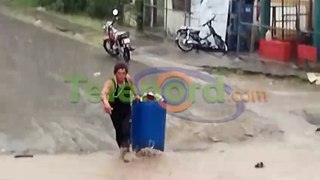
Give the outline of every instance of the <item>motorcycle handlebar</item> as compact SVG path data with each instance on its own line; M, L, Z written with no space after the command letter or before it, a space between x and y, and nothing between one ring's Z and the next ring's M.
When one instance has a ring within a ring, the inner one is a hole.
M108 28L106 27L110 25L113 26L113 25L118 19L118 17L114 17L112 21L111 21L111 24L108 24L108 22L110 22L110 21L107 21L107 24L106 22L103 26L103 29Z
M215 14L213 17L214 18L212 18L208 21L201 26L204 26L208 24L208 23L214 20L215 20L216 16Z

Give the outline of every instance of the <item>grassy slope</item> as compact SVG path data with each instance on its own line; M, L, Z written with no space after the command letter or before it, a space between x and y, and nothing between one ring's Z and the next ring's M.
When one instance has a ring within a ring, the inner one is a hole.
M12 5L23 6L28 6L33 7L37 6L37 4L38 0L11 0Z
M48 10L47 9L46 13L66 20L72 23L77 24L84 26L93 28L93 29L101 31L102 20L101 19L93 18L90 17L84 13L72 14L62 14L54 11ZM11 1L10 5L15 6L19 8L24 8L37 7L37 1L39 0L11 0Z
M52 10L40 11L36 10L37 6L30 2L38 0L11 0L6 6L2 6L1 9L4 13L10 16L30 23L34 23L35 19L40 19L42 20L41 25L43 28L52 31L56 31L56 24L52 23L50 19L53 19L53 22L57 22L57 19L60 19L64 21L70 22L70 25L75 24L80 26L90 28L85 30L80 33L82 38L84 38L86 42L89 42L101 46L101 39L103 34L102 25L105 20L109 20L112 18L107 18L103 20L97 18L93 18L84 13L72 14L63 14ZM125 30L130 31L130 34L136 34L135 29L131 29L120 25L116 25L119 30ZM49 20L46 18L42 19L41 14L46 14L45 17L52 16ZM73 28L71 29L75 32L80 32ZM60 34L62 32L57 32Z

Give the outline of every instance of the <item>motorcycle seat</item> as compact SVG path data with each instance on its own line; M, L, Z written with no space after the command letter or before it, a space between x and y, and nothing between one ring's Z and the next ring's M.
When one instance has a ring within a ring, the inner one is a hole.
M186 26L180 26L179 29L188 29L190 27Z
M130 38L129 37L129 32L125 31L118 31L117 33L116 31L115 37L116 35L116 39Z
M193 33L200 33L200 30L196 29L190 29L190 32Z
M187 30L187 29L191 30L200 31L200 27L196 27L186 26L180 26L179 30L180 29L184 29Z
M128 32L122 31L118 31L117 33L116 31L116 36L119 36L124 34Z

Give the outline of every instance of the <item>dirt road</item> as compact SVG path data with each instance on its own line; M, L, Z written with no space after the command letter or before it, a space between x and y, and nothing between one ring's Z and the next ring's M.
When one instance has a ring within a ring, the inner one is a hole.
M7 153L13 151L17 153L30 150L32 152L72 152L106 150L116 147L110 136L114 134L113 133L109 119L103 112L100 103L90 103L87 94L87 90L93 82L101 86L105 79L112 75L112 66L116 63L116 59L111 59L102 49L94 48L70 39L47 32L28 24L0 15L0 22L1 26L0 33L0 76L1 80L0 91L0 148L4 148ZM72 99L72 84L63 81L70 77L79 77L88 78L88 83L80 83L79 90L80 94L78 103L71 103ZM138 72L147 67L141 63L131 62L130 67L131 73ZM101 72L101 76L95 77L94 72Z
M102 84L106 77L112 75L111 68L116 61L108 57L102 49L95 48L64 37L52 34L25 23L0 15L0 134L0 179L20 180L65 179L125 180L130 179L190 179L249 180L264 179L269 180L316 179L320 160L320 136L314 132L320 124L319 112L320 102L319 90L311 85L294 84L285 81L266 78L231 75L227 81L234 86L249 88L264 88L268 94L268 103L249 103L241 117L234 121L222 124L204 124L185 121L169 116L167 122L166 152L158 157L137 159L131 163L126 164L119 160L111 123L102 111L100 103L89 102L86 92L87 88L86 83L81 83L79 103L71 103L71 84L64 82L65 78L74 76L89 78L88 82ZM129 65L133 75L150 66L182 66L173 59L155 50L152 54L141 51L134 56L135 60ZM228 106L209 105L200 100L187 111L195 116L222 117L234 110ZM14 159L12 155L6 154L30 152L36 157L28 159ZM261 160L266 166L258 170L253 166ZM101 72L101 76L94 77L94 72ZM78 152L89 152L80 156ZM184 59L182 54L179 58Z

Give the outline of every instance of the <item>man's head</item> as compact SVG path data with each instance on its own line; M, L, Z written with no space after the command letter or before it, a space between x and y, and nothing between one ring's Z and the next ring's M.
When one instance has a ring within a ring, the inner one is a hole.
M119 63L115 65L114 68L114 74L118 82L122 83L124 80L128 72L128 67L123 63Z

